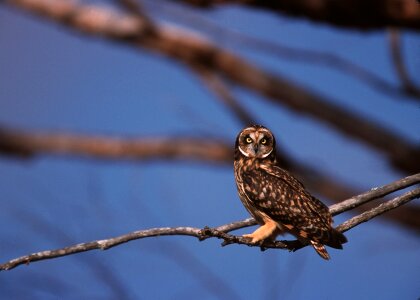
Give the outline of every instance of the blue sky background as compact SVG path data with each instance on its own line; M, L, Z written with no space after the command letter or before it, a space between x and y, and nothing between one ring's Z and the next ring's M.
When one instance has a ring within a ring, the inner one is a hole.
M103 252L94 251L36 263L0 273L0 295L6 299L198 299L417 299L420 295L420 241L418 235L377 218L348 232L344 251L329 249L332 260L326 263L309 247L294 253L283 251L266 251L235 245L221 248L218 240L199 241L189 237L162 237L135 241ZM0 125L32 130L57 131L118 136L154 136L185 135L203 137L216 135L234 143L235 136L242 127L199 81L178 63L147 52L140 52L121 45L83 36L1 5L0 10ZM0 156L0 262L26 254L114 236L141 229L170 226L216 226L248 217L236 194L232 168L188 162L114 162L75 158L41 157L27 161ZM391 182L403 176L389 168L380 155L361 144L344 138L331 129L312 120L266 102L245 90L235 89L241 101L263 124L273 130L282 146L294 157L364 190ZM398 83L390 60L386 34L382 31L368 33L340 29L237 7L229 7L200 13L219 24L250 35L287 45L336 53L370 69L393 82ZM419 104L415 102L380 94L343 74L317 66L282 60L234 46L222 39L219 43L265 67L330 97L349 109L367 116L414 142L420 142ZM420 78L420 41L418 33L403 33L404 53L412 78ZM336 217L337 224L351 215Z

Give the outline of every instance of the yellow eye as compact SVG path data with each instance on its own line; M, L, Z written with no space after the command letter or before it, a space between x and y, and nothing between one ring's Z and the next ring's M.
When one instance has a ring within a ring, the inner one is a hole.
M264 145L267 143L267 139L263 138L263 140L262 138L260 142L263 146Z
M249 144L252 143L252 139L249 137L247 137L245 141L247 141L245 142Z

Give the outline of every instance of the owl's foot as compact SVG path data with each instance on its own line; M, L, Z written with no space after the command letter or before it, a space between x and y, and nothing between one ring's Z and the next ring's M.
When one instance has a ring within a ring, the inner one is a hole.
M278 233L278 229L277 225L278 224L273 221L269 220L262 226L258 228L252 233L243 235L243 237L251 239L251 243L254 244L261 244L267 239L274 240L276 237Z

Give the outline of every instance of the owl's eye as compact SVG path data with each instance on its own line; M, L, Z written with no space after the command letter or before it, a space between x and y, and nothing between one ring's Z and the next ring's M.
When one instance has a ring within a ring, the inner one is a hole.
M267 144L267 140L268 139L264 138L262 139L261 139L260 143L263 145Z
M252 138L248 137L245 139L246 143L250 144L251 142L252 144Z

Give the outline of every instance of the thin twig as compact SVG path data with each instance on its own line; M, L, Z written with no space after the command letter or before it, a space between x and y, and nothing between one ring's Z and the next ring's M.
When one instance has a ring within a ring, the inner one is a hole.
M216 96L216 98L220 100L235 116L242 124L242 125L259 124L255 117L252 116L239 102L233 95L230 91L227 85L218 75L213 72L211 72L204 68L197 69L196 68L196 72L202 81Z
M409 94L420 98L420 88L416 86L414 82L411 79L405 66L402 51L402 44L400 34L398 30L394 28L390 28L388 32L392 60L398 77L401 83L402 89L406 91Z
M330 211L333 215L337 215L343 212L347 211L364 204L369 201L376 199L381 198L389 194L394 192L420 183L420 173L403 178L392 183L381 187L377 187L370 190L364 193L341 202L330 207Z
M417 188L393 199L381 204L378 206L372 209L352 218L346 221L337 227L339 231L343 232L347 231L356 226L360 224L368 221L371 219L388 211L396 208L407 203L412 200L420 197L420 188Z
M97 249L104 250L126 243L133 240L141 239L150 237L175 235L180 236L191 236L203 240L210 238L224 239L223 246L231 244L241 244L253 247L261 247L262 250L271 248L280 249L287 249L291 251L295 251L305 246L298 241L276 241L262 244L264 245L250 243L249 239L239 236L232 235L227 233L233 230L254 225L255 221L252 219L247 219L242 221L228 224L213 228L206 227L203 229L192 227L168 227L140 230L112 238L83 243L59 249L42 251L14 259L0 265L0 270L9 270L23 264L28 264L32 262L54 258ZM346 231L358 225L410 201L420 197L420 188L417 188L380 205L375 208L350 219L337 227L341 231ZM378 195L377 189L373 189L363 195L366 195L358 200L366 202L367 193L370 193L371 199L376 199ZM394 191L402 188L399 182L390 183L387 188L391 186L395 187ZM417 182L411 178L403 178L404 186L409 181L412 185ZM346 209L350 209L355 206L347 206Z

